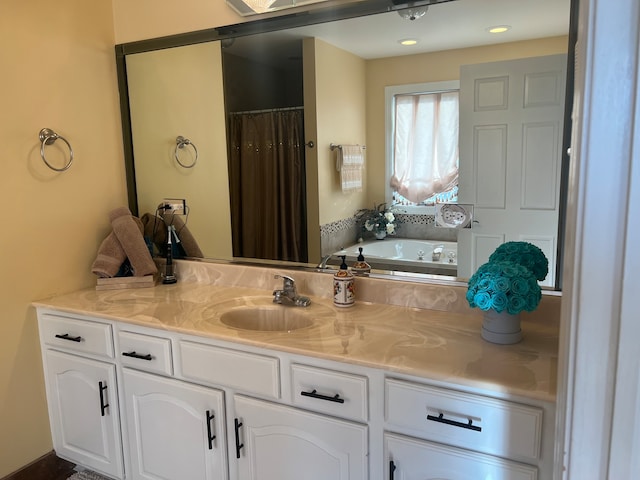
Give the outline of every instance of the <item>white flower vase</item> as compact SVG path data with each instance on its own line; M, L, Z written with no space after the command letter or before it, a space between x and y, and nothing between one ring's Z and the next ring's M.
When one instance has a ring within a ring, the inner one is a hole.
M482 338L489 342L499 344L514 344L520 342L522 338L522 333L520 323L520 314L510 314L506 311L500 312L490 309L484 313L484 318L481 333Z
M382 240L386 237L387 233L384 231L376 231L375 234L376 239L378 240Z

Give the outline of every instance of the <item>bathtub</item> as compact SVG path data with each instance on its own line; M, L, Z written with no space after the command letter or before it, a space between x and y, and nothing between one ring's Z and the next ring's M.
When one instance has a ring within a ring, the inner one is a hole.
M373 240L354 244L332 254L335 258L344 255L348 265L352 265L356 260L359 254L359 248L363 248L363 254L366 260L373 268L424 273L435 273L455 276L457 272L457 242L444 242L429 240L406 239L387 236L384 240ZM442 252L437 259L432 255L438 247L442 247Z

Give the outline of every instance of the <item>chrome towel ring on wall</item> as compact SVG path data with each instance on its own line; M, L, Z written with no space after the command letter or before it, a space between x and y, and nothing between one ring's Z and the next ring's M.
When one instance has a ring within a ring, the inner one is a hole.
M74 153L70 143L65 138L48 128L43 128L39 133L39 137L41 144L40 154L45 164L51 169L58 172L66 171L71 165L73 161ZM55 167L48 162L45 153L45 146L53 144L58 139L62 140L67 146L69 150L69 158L66 164L60 168Z
M176 137L176 147L174 156L179 165L185 168L190 168L194 167L198 159L198 151L195 145L188 139L181 136ZM186 164L181 161L178 154L178 150L184 148L189 144L193 149L195 153L195 158L191 164Z

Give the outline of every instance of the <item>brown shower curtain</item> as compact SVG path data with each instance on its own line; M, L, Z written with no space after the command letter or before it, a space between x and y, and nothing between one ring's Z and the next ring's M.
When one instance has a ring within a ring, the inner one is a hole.
M229 120L229 165L233 253L234 257L254 258L302 262L307 262L305 167L304 162L303 109L291 110L277 110L253 113L231 114Z

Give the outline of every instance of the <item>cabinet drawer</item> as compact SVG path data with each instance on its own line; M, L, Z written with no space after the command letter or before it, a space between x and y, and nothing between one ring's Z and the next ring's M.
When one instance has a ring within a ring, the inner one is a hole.
M39 322L42 341L47 345L109 358L114 358L112 326L108 324L90 321L81 320L49 314L43 314Z
M422 478L435 478L439 479L450 478L505 480L536 480L538 476L537 468L511 461L483 454L448 446L391 434L385 434L384 438L385 458L388 466L394 473L394 478L409 478L413 479Z
M243 391L273 398L280 398L280 383L279 362L278 358L261 355L230 349L186 341L179 341L179 350L181 375L185 378L218 386L222 385Z
M173 375L173 369L171 357L171 343L169 339L130 332L122 331L118 333L119 356L122 365L137 369L160 374L169 375Z
M542 409L465 393L392 379L387 379L385 383L386 407L386 420L389 428L422 438L434 440L483 452L521 460L537 460L540 452L542 421Z
M297 364L292 364L291 369L293 404L307 409L364 422L368 421L367 394L367 381L366 377Z

